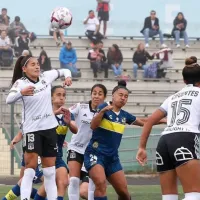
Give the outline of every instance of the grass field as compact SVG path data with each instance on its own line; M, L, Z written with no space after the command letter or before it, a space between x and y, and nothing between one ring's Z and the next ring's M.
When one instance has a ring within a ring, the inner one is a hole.
M141 186L129 186L129 192L131 193L132 199L133 200L159 200L161 199L160 186L148 186L145 185ZM117 197L114 190L109 186L107 192L108 196L108 200L117 200ZM8 192L11 187L12 186L0 186L0 199ZM183 194L182 196L181 194L179 199L182 200L183 198ZM66 197L65 199L67 199Z

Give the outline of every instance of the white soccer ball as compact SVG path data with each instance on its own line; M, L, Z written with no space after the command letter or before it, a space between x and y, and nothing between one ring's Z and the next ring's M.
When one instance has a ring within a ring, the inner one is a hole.
M64 7L59 7L55 9L54 9L51 15L51 19L50 19L52 26L52 28L59 29L65 29L69 27L72 23L72 15L69 9Z

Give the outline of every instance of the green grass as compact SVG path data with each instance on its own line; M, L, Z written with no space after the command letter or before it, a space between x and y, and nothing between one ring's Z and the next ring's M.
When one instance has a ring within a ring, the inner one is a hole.
M161 195L160 186L154 185L156 186L147 186L143 185L145 186L129 186L129 192L131 193L132 199L133 200L159 200L161 199ZM117 200L117 196L116 196L115 192L112 187L109 186L107 192L108 200ZM11 187L12 186L0 186L0 199L8 192ZM183 199L183 195L181 193L180 197L180 200ZM66 197L65 199L67 199Z

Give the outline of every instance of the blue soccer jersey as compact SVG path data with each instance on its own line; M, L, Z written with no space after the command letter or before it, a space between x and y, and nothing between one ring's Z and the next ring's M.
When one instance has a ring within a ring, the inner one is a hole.
M112 156L118 154L118 149L120 145L123 133L124 133L126 123L127 124L132 124L136 119L136 117L125 111L121 109L119 113L115 113L115 112L111 110L104 113L102 120L98 128L93 131L93 132L92 138L88 146L88 149L92 148L94 150L98 152L108 156ZM109 103L105 103L99 106L99 111L105 107L109 105Z
M68 132L68 127L63 118L63 115L57 115L56 118L58 122L59 125L58 126L56 130L57 134L57 142L58 150L57 157L62 158L63 154L63 146L67 132ZM75 121L74 120L74 117L71 113L71 120Z

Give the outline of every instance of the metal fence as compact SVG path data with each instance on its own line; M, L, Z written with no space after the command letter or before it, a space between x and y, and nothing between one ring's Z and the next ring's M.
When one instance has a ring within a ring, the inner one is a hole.
M17 103L11 106L5 104L6 91L0 91L0 104L1 102L0 111L0 127L3 131L0 134L0 155L2 155L0 159L0 175L13 175L13 174L17 175L19 172L21 159L22 149L21 143L17 144L14 150L12 151L9 150L9 144L11 140L14 136L19 131L19 127L21 119L21 104ZM137 173L142 172L142 173L146 172L146 173L155 171L155 149L160 136L160 132L163 130L163 126L157 126L153 128L151 136L150 136L147 148L148 154L148 164L144 167L140 167L135 158L136 156L140 136L141 132L141 128L133 126L127 126L125 133L120 146L119 153L120 159L124 169L127 172L133 172ZM88 100L88 95L86 92L81 95L82 100ZM70 104L78 102L77 98L70 97ZM67 149L63 149L64 151L64 159L66 162L67 153ZM66 141L70 141L71 133L67 133Z

